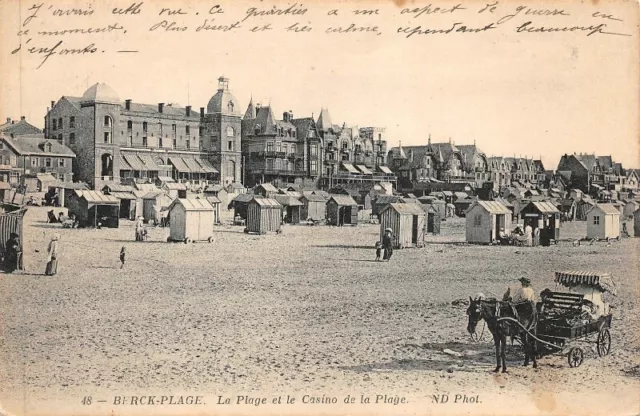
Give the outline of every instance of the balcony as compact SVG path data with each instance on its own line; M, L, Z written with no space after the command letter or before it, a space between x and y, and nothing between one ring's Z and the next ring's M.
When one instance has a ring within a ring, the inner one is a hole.
M283 159L287 157L287 153L283 152L269 151L260 151L258 152L251 152L250 155L251 158L261 158L259 159L268 158L279 158Z
M294 176L304 176L308 173L304 170L298 170L276 169L268 169L270 168L262 169L255 168L253 169L249 169L250 174L267 175L271 175Z

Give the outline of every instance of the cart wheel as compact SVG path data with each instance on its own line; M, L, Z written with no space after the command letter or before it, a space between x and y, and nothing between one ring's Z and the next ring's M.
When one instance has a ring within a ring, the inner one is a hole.
M187 244L191 242L191 239L187 237L186 239L185 237L184 244Z
M568 361L571 368L575 368L580 366L582 364L584 356L582 349L578 347L572 347L568 354Z
M213 241L213 237L210 236L207 241L209 242L207 243L212 243Z
M611 346L611 338L609 330L607 328L603 328L598 334L597 345L597 350L599 357L603 357L609 354Z
M622 236L617 236L616 239L616 241L620 241L621 237Z

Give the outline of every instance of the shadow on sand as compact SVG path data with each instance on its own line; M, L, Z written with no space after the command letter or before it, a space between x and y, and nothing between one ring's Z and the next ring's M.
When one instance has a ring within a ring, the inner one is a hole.
M327 248L346 249L360 249L375 250L375 248L373 244L365 246L360 245L347 245L337 244L334 244L330 245L315 245L311 247L323 248Z
M422 355L427 357L394 359L387 362L383 362L339 367L344 370L362 373L379 371L383 372L398 371L430 371L471 372L492 372L495 367L495 350L492 343L484 343L472 344L456 342L443 343L404 344L399 347L408 354L417 351ZM508 346L506 355L508 367L517 367L522 365L523 357L519 346ZM445 349L460 353L461 356L450 355L444 352Z

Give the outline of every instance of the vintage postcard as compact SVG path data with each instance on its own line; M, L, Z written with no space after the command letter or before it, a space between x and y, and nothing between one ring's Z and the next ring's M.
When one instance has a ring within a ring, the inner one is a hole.
M640 415L640 176L639 13L636 1L397 0L393 1L213 0L0 0L0 416L80 415Z

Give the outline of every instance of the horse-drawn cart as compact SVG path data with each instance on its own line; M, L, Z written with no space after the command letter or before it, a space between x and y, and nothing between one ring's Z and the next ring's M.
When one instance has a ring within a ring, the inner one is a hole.
M555 292L547 291L543 292L541 302L538 302L539 315L537 327L537 350L539 356L554 354L564 354L568 349L567 356L570 367L577 367L582 364L584 356L583 344L595 344L598 355L602 357L609 354L611 346L611 339L610 330L612 319L612 315L609 310L609 304L603 300L602 296L606 291L615 295L615 288L611 275L606 273L572 272L556 272L555 277L556 284L569 288L569 292Z

